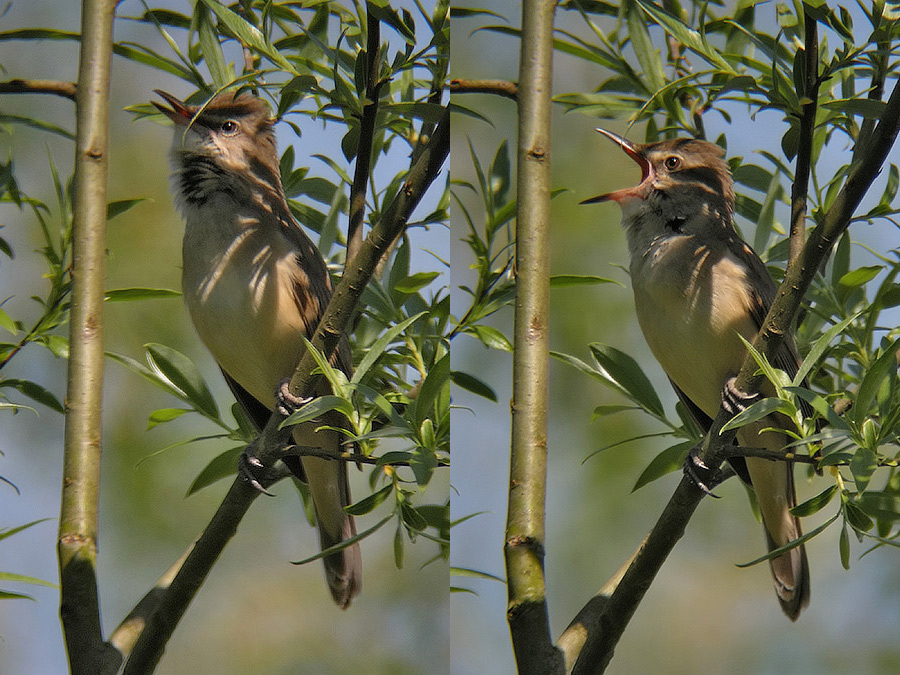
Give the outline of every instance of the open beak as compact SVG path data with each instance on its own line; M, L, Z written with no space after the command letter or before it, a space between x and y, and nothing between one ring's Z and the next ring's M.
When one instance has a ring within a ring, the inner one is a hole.
M177 125L188 127L196 112L196 107L190 106L168 93L158 89L153 91L165 100L172 107L169 108L152 100L153 105L170 119Z
M653 175L652 165L644 155L640 146L612 132L598 127L596 131L616 142L628 156L632 158L641 168L642 174L640 184L634 187L627 188L593 197L579 203L584 204L590 204L608 201L621 202L625 200L635 198L644 199L648 192L646 188L650 185Z

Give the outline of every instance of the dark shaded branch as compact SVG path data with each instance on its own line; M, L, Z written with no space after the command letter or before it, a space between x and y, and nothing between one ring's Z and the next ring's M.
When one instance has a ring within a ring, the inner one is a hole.
M473 80L467 79L455 78L448 81L448 89L451 94L470 93L482 93L493 94L509 98L513 100L517 100L519 95L519 88L517 83L503 80Z
M48 80L38 80L15 79L4 82L0 82L0 94L48 94L60 96L74 101L76 100L77 86L75 83L71 82Z
M804 76L801 97L807 101L802 105L802 113L800 118L797 160L794 181L792 186L789 260L793 261L799 256L805 243L805 238L808 192L813 150L813 140L820 80L818 73L818 43L817 20L806 12L805 19L805 49L794 58L802 59Z
M508 596L507 615L519 674L543 675L563 672L563 655L553 646L549 626L543 566L546 474L549 346L549 264L551 112L552 37L555 0L526 0L522 5L522 33L519 71L521 86L518 109L516 250L517 282L514 327L512 428L508 511L505 550Z
M124 672L128 675L149 672L156 666L178 622L252 503L260 493L238 476L209 524L184 557L140 602L114 635L116 645L126 657L133 646ZM380 257L396 236L405 229L408 219L428 188L438 176L449 152L450 137L449 111L445 110L444 115L427 148L412 166L400 190L373 227L338 285L311 341L314 346L329 355L335 351L340 336L345 329ZM317 364L307 350L292 377L290 391L297 396L313 391L319 376L313 374ZM275 413L262 432L256 455L267 467L278 459L281 447L272 440L283 417ZM272 481L262 481L264 488Z
M98 503L99 499L104 348L103 315L106 243L109 118L109 94L115 0L85 0L82 7L81 44L78 85L82 93L76 109L76 140L71 277L72 283L67 380L61 508L57 549L60 572L60 613L71 672L76 675L115 673L121 661L118 653L104 642L100 620L96 572Z
M361 118L354 176L350 192L349 219L346 259L347 264L354 258L362 243L367 189L371 164L371 157L374 138L380 86L380 67L381 61L380 38L380 20L376 17L367 2L367 46L365 55L366 61L366 99Z
M847 227L862 198L876 177L895 141L900 127L900 83L896 83L866 151L852 168L845 183L820 225L813 230L800 255L788 265L785 276L760 332L753 346L771 360L781 344L820 265ZM656 524L617 587L597 615L585 608L584 627L586 638L573 670L576 675L603 672L611 659L616 645L643 596L668 555L683 533L686 525L704 495L689 478L683 477ZM699 458L708 466L719 467L728 451L734 433L719 434L731 415L721 409L703 443ZM762 376L756 374L756 362L748 355L736 381L737 390L749 393L759 392Z

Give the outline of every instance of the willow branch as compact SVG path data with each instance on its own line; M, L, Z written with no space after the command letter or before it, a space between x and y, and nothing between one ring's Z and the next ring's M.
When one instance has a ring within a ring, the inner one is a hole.
M503 80L476 80L457 78L448 81L448 89L451 94L472 93L481 93L492 94L508 98L513 100L517 100L519 95L519 87L517 83Z
M867 150L851 170L845 183L821 224L814 229L800 255L788 265L785 276L759 334L754 341L754 347L771 360L781 344L820 265L849 224L853 214L877 175L896 139L900 125L900 82L893 90ZM681 537L688 522L704 494L689 478L683 477L655 525L611 596L596 613L586 608L580 628L587 634L572 672L578 675L603 672L611 659L614 649L641 600L670 552ZM727 453L734 432L719 433L731 416L724 410L720 410L700 450L700 458L707 466L719 467ZM749 393L759 392L762 376L756 374L757 364L748 355L736 380L737 389Z
M366 62L366 98L361 118L354 176L350 191L349 222L347 237L346 262L352 260L362 244L366 197L371 164L371 160L379 98L381 53L380 46L380 21L372 11L371 6L367 2L367 46L365 54Z
M522 26L517 158L517 186L516 263L518 272L514 327L512 429L508 510L505 549L508 596L507 615L519 674L546 674L563 671L562 654L553 646L550 633L543 571L545 513L549 350L549 274L551 83L554 0L526 0L522 7Z
M805 242L808 190L811 168L819 86L818 63L818 44L817 21L807 12L805 18L805 46L803 51L797 54L796 58L802 59L804 76L801 97L806 101L802 106L802 112L799 125L799 137L796 167L791 199L790 243L789 260L793 261L800 255Z
M48 94L60 96L75 101L76 99L77 87L76 83L63 81L45 80L14 79L0 83L0 94Z
M103 318L108 157L108 105L112 49L112 26L115 7L115 0L85 0L82 6L82 34L78 83L81 93L76 109L76 152L75 156L71 311L70 317L61 509L57 549L60 572L60 612L71 672L77 674L115 672L120 662L118 654L103 642L96 573L98 503L99 499L103 362Z
M128 659L124 672L128 675L149 672L156 666L177 624L252 503L260 493L238 476L209 525L183 557L140 602L114 634L115 644ZM345 329L380 257L396 236L403 231L412 212L439 174L449 152L449 110L444 115L429 146L412 166L405 181L379 221L373 226L358 253L347 267L311 341L316 348L330 355L336 349L340 336ZM277 460L282 449L274 439L283 417L275 413L262 431L256 455L267 467ZM313 356L306 351L292 378L289 390L298 397L313 393L318 376L313 374L316 364ZM275 480L261 481L266 488Z

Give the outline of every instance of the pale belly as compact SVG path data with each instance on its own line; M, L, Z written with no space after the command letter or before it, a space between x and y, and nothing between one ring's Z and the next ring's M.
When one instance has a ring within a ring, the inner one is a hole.
M307 332L293 297L293 254L290 250L276 251L260 244L260 237L250 231L246 236L236 238L213 255L188 254L186 240L183 276L183 289L185 301L199 336L221 367L253 396L266 405L271 405L278 382L291 375L302 353L303 347L300 337Z
M707 252L694 257L694 268L669 266L665 254L654 260L647 258L645 268L633 274L635 304L640 326L652 352L674 384L709 416L714 418L720 406L722 388L727 378L737 375L747 351L737 335L752 339L757 330L748 310L743 289L744 279L742 272L729 257L716 259ZM710 282L713 271L717 282L715 288Z

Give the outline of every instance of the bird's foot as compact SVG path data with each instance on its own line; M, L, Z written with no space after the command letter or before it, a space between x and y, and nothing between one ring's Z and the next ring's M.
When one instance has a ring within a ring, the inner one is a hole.
M725 410L733 416L745 410L754 402L759 399L759 393L748 394L738 389L736 385L736 377L730 377L725 383L722 390L722 405Z
M268 496L275 496L266 489L266 485L270 485L291 473L289 469L283 462L277 461L268 466L257 456L257 448L260 442L259 437L245 448L238 460L238 475L260 492ZM287 442L290 442L290 433L288 429L287 434Z
M313 397L298 397L293 395L289 389L290 380L286 378L279 383L275 395L276 411L287 417L312 401Z
M712 490L723 480L723 473L717 469L713 469L703 462L699 455L699 444L692 447L685 459L683 470L685 474L691 482L695 485L705 494L718 499L719 495L714 494Z

